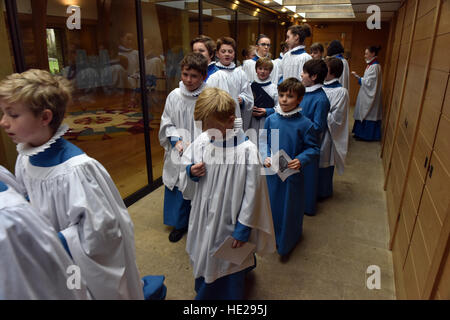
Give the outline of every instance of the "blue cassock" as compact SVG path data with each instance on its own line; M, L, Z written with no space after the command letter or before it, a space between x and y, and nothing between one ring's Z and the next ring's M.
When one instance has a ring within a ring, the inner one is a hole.
M278 253L283 256L288 253L294 248L302 233L302 228L304 209L304 179L302 169L300 173L289 176L284 182L280 179L278 175L268 175L267 179ZM314 161L318 161L320 150L312 122L299 112L291 116L282 116L277 112L266 119L265 128L267 131L267 140L261 138L260 143L267 142L268 148L261 148L263 159L272 154L276 154L277 150L271 150L271 131L275 129L279 130L279 148L284 150L292 159L298 158L302 167Z
M306 92L300 106L302 109L302 114L313 122L314 129L318 139L319 146L320 146L324 133L327 129L327 118L330 107L330 103L323 89L319 87L317 90L310 92ZM316 205L318 189L319 169L319 156L307 166L304 167L305 185L305 214L310 215L315 215L316 211Z

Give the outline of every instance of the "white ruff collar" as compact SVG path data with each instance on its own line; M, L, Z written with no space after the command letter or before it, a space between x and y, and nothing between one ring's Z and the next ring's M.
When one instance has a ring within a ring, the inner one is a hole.
M201 86L195 90L193 91L189 91L183 83L184 82L180 81L179 84L180 91L183 95L191 97L195 97L199 96L201 92L205 89L206 85L206 83L204 82L202 82Z
M284 117L289 117L295 114L296 114L302 110L300 109L302 108L298 107L288 112L284 112L281 108L280 105L277 105L274 109L276 110L274 111Z
M220 63L220 61L218 61L217 63L216 61L216 66L221 69L223 69L232 70L236 68L236 66L234 62L231 62L230 65L226 66Z
M17 150L20 155L29 156L33 156L38 154L46 150L69 130L69 128L67 124L62 124L58 129L54 135L45 143L37 147L33 147L30 145L26 143L19 143L17 146Z
M306 87L305 90L306 88L306 92L313 92L323 87L323 84L316 84L310 87Z
M325 81L324 84L324 85L328 85L338 81L340 80L338 78L334 78L336 79L333 79L329 81Z
M271 82L270 78L270 74L269 77L267 79L263 80L260 80L257 76L254 81L257 83L264 84L270 83Z

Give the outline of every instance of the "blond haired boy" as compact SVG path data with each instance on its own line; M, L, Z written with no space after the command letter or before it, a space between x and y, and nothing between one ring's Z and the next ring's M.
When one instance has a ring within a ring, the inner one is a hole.
M193 270L195 281L196 299L244 299L244 282L246 273L256 266L254 255L250 253L239 265L213 255L228 237L232 237L230 246L236 251L247 242L257 245L253 252L262 253L273 252L275 248L274 231L266 182L260 174L262 166L256 146L246 138L242 130L233 130L235 115L235 102L227 92L217 88L207 88L199 95L194 112L194 120L202 122L204 132L187 148L183 157L187 166L183 178L184 184L182 188L184 196L191 199L192 210L190 215L186 249L189 255Z
M62 138L68 129L68 125L61 125L67 104L71 98L71 88L69 82L61 77L53 76L48 71L32 69L20 74L12 74L0 82L0 108L3 114L0 125L17 145L19 154L15 170L17 181L26 191L31 204L58 234L63 244L73 259L74 264L78 265L90 292L95 299L144 299L143 286L136 264L133 223L118 191L107 171L99 162L88 156L79 148Z

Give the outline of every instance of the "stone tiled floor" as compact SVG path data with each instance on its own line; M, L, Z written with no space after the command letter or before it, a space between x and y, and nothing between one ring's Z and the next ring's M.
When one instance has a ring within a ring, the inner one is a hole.
M383 188L383 174L380 153L380 144L356 141L350 138L349 152L345 174L341 176L335 174L334 197L318 204L318 215L311 217L305 216L303 236L287 263L280 263L277 253L258 258L257 267L249 276L247 283L247 299L300 299L304 300L325 299L364 299L395 299L394 277L391 253L388 249L389 235L385 195ZM191 299L195 297L193 276L188 257L185 251L186 237L176 244L168 242L168 235L171 229L163 225L163 199L164 189L161 187L129 208L130 214L134 222L138 266L142 276L149 274L165 274L168 291L166 299ZM381 290L370 290L366 288L367 268L373 264L381 268Z

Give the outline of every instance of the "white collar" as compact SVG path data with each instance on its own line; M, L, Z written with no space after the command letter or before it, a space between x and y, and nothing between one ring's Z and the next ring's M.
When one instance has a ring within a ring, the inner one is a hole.
M262 81L263 80L260 80L257 76L254 81L254 82L262 84L266 84L271 82L270 78L270 74L269 77L266 79Z
M216 61L216 66L220 68L220 69L224 69L231 70L235 69L236 66L234 62L231 62L230 65L226 66L225 66L218 61L217 63Z
M324 85L328 85L338 81L340 80L337 78L335 78L329 81L325 81L324 84Z
M36 147L32 147L32 146L26 143L19 143L17 146L17 150L20 155L29 156L33 156L38 154L42 152L51 147L52 143L53 144L69 130L69 126L66 124L62 124L58 129L54 135L45 143L41 145Z
M313 92L323 87L323 84L316 84L310 87L306 87L305 90L306 88L306 92Z
M200 94L205 88L206 87L206 83L204 82L202 82L201 86L195 90L193 91L189 91L186 87L182 81L180 81L179 84L180 91L183 95L191 97L198 97Z
M299 45L299 46L292 48L294 49L289 50L289 52L294 51L299 49L303 49L306 47L303 45Z
M301 107L300 106L288 112L284 112L281 108L279 104L273 108L276 110L274 111L284 117L289 117L301 111Z
M208 65L209 66L214 64L215 66L216 62L215 61L211 61Z

